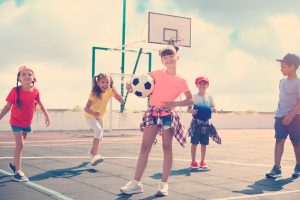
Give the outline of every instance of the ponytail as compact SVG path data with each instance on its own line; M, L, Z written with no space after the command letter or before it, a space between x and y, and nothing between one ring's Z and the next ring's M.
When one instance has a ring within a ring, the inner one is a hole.
M21 73L18 73L17 81L16 86L16 107L19 109L21 109L21 104L19 96L20 96L19 93L20 93L19 90L20 87L18 85L19 79L18 81L19 75Z
M92 92L91 90L92 94L93 94L100 98L102 92L100 88L97 83L101 78L108 78L106 74L102 73L100 73L96 76L94 76L92 83Z

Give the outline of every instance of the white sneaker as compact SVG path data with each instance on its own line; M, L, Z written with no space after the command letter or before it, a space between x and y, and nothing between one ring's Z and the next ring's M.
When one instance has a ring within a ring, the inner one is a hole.
M104 158L100 155L95 155L91 160L91 165L94 166L95 166L100 163L104 161Z
M131 180L133 181L129 181L124 187L120 188L120 192L127 194L141 193L143 192L143 188L142 183L135 180Z
M90 157L91 158L93 158L93 154L91 153L91 149L90 151L89 149L88 154Z
M168 195L168 183L164 182L160 182L159 185L158 190L156 195L159 196L164 196Z

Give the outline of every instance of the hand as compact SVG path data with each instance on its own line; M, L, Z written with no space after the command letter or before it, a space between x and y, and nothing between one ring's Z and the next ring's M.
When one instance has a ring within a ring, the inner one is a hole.
M46 127L48 127L50 124L50 120L48 116L47 116L45 120Z
M288 126L291 122L293 119L293 117L289 116L287 116L283 118L282 123L283 125Z
M162 107L168 108L172 109L172 108L176 107L176 102L174 101L166 101L168 102L163 102L163 103Z
M197 113L197 110L193 109L192 108L191 112L194 117Z
M94 116L98 117L100 114L100 112L96 112L98 111L94 112Z
M132 86L130 82L126 82L126 88L127 92L132 93L133 91Z
M213 113L216 113L217 111L217 109L215 108L213 108L211 109Z

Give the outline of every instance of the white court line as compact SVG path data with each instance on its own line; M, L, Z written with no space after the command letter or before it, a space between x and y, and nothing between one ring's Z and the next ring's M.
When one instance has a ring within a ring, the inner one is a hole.
M90 159L90 157L88 156L37 156L31 157L29 156L25 157L27 156L21 158L24 159ZM228 164L244 166L248 166L267 167L271 167L274 165L268 164L262 164L244 163L227 161L211 160L207 160L207 162L215 163ZM137 160L137 157L102 157L105 159L124 159ZM185 162L190 162L190 160L188 159L174 159L174 161ZM157 160L161 161L163 160L162 158L150 157L149 160ZM0 157L0 160L8 159L12 159L14 158L10 156L8 157ZM295 167L291 167L287 166L284 168L293 168Z
M37 156L31 157L29 156L25 156L21 158L24 159L88 159L91 157L87 156ZM274 165L266 164L262 164L244 163L235 162L225 161L211 160L207 160L207 162L217 163L228 164L236 165L249 166L267 167L271 167ZM137 160L137 157L104 157L102 158L109 159L124 159ZM190 162L190 160L188 159L174 159L174 161L185 162ZM157 160L162 161L163 159L164 158L150 157L149 160ZM8 157L0 157L0 160L6 159L10 159L14 158L10 156ZM288 166L287 168L289 168ZM291 166L290 168L292 168Z
M65 142L90 142L93 140L91 139L79 139L75 140L44 140L34 141L35 140L28 141L27 139L26 143L48 143ZM133 139L142 139L139 137L135 137L131 138L107 138L104 140L102 141L129 141ZM15 142L13 141L9 141L5 142L0 142L0 144L15 144Z
M43 193L47 194L53 197L54 196L60 199L65 200L72 200L72 199L56 191L50 189L38 184L34 183L30 181L26 182L21 182L24 184L29 186L30 188L37 189ZM13 174L6 171L0 169L0 174L2 174L8 176L13 176Z
M274 192L270 193L272 192L262 194L254 195L243 196L235 197L224 198L214 199L212 200L227 200L242 199L250 198L259 197L269 196L280 195L295 193L296 193L300 192L300 190L294 190L292 191L288 191L278 192Z
M24 159L90 159L90 157L88 156L25 156L21 158ZM274 165L268 164L259 164L247 163L233 162L227 161L211 160L207 160L207 162L216 163L228 164L233 165L249 166L264 167L271 167ZM111 156L103 157L103 158L108 159L122 159L137 160L137 157L121 157ZM188 159L174 159L174 161L185 162L190 162L190 160ZM0 160L8 159L12 159L14 157L10 156L3 157L5 156L1 157L0 156ZM160 158L150 157L149 160L157 160L161 161L164 159ZM283 167L286 168L294 168L292 167Z
M86 142L86 141L90 142L91 140L92 139L88 140L51 140L35 141L31 140L33 141L26 141L26 143L47 143L51 142L49 143L54 142L74 142L74 141L78 142L76 141L81 142ZM9 142L0 142L0 144L14 144L16 143L11 141Z

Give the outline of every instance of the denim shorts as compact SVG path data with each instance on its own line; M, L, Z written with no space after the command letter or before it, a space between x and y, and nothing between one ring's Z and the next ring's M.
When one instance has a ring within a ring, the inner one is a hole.
M171 115L167 115L162 117L161 116L163 127L167 128L168 126L168 128L171 127ZM157 117L155 116L153 116L153 124L157 124Z
M32 127L31 126L24 128L17 126L11 125L11 128L13 132L26 132L24 133L32 132Z
M275 131L275 138L278 139L286 139L289 134L289 136L291 141L294 142L300 142L300 115L296 115L292 121L288 126L283 125L282 123L283 117L279 118L275 118L275 123L274 127Z

